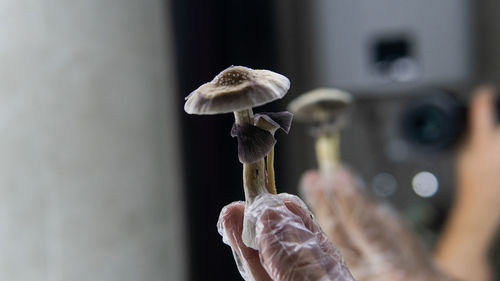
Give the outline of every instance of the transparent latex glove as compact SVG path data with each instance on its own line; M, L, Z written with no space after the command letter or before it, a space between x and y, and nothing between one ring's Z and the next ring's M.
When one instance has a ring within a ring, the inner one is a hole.
M350 171L340 166L327 175L323 175L317 171L309 171L303 175L300 186L302 194L316 216L319 223L330 239L344 255L347 264L356 279L361 281L392 280L450 280L438 271L427 252L406 228L392 209L388 206L378 203L367 196L360 187L361 182L355 179Z
M323 280L350 281L354 280L346 266L341 255L324 234L305 205L298 197L284 193L277 195L265 194L260 196L245 210L245 202L234 202L222 209L217 226L224 242L231 247L239 270L243 278L248 281L253 280L257 281L266 280L294 281ZM257 250L247 247L241 239L244 215L247 219L255 222Z

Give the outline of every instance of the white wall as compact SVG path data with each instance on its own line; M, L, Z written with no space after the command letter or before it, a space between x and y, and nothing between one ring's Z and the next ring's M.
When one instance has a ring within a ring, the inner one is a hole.
M176 95L170 55L167 1L153 0L0 0L0 280L46 280L50 281L85 280L185 280L181 203L176 111L173 101Z

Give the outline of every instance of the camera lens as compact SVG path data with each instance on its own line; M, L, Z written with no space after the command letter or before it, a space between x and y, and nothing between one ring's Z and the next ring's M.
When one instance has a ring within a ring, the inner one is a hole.
M443 91L433 90L415 100L411 101L404 111L401 125L404 138L418 147L430 150L440 150L452 146L464 129L465 115L465 108L463 104L459 102L457 98L448 93Z
M419 108L417 112L415 112L415 117L407 124L409 130L413 135L414 140L420 143L425 144L435 144L441 141L446 135L446 130L445 126L447 117L444 112L437 107L430 105L428 106Z

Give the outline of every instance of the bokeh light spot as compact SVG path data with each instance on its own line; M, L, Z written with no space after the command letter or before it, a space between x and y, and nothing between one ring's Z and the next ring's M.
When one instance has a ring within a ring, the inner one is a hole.
M432 197L438 191L439 183L437 177L432 173L427 171L423 171L418 173L413 177L412 181L412 185L414 192L418 195L422 197Z
M374 194L380 197L386 197L390 196L395 193L395 192L397 188L397 182L394 176L388 173L379 173L372 179L371 186L373 190Z

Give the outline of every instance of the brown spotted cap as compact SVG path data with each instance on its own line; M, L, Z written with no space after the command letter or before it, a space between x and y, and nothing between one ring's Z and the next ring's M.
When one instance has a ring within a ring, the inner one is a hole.
M290 85L289 79L282 75L268 70L255 70L241 66L231 66L220 73L210 82L204 84L187 96L184 108L187 113L192 114L210 114L227 113L235 111L239 111L262 105L283 97L289 89Z

